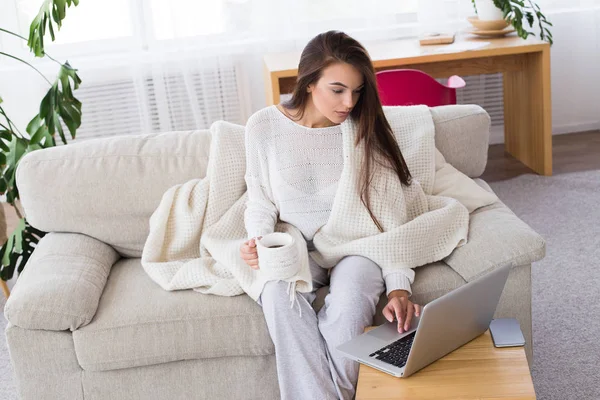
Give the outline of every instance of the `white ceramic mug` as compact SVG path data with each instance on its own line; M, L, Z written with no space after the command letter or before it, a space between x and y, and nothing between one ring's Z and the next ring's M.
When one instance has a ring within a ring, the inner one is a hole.
M297 245L293 237L286 233L276 232L267 235L256 241L258 256L259 267L262 272L272 278L284 280L294 276L300 271L300 262Z

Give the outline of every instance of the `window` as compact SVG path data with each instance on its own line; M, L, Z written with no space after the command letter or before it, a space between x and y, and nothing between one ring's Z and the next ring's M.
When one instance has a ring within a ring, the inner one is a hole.
M55 54L59 48L71 57L82 54L104 52L115 52L128 45L141 50L150 46L177 40L189 41L194 44L224 44L241 39L273 39L305 37L310 34L328 29L364 30L372 28L377 30L406 22L416 22L418 0L379 0L374 3L361 0L141 0L82 0L79 5L67 8L67 15L60 30L57 34L55 43L51 41L48 32L47 49ZM28 36L30 23L38 13L45 0L12 0L16 10L19 32L24 36ZM0 16L0 26L7 26L6 17ZM401 17L411 15L409 19ZM94 47L85 47L90 43Z
M152 23L154 27L154 35L156 40L162 40L197 36L202 35L219 34L225 32L226 17L225 12L225 3L231 3L221 0L172 0L168 1L162 0L150 0L151 5L150 9L152 17Z
M57 45L111 39L116 39L133 36L133 28L131 20L131 13L129 2L121 0L82 0L78 6L72 6L67 9L65 18L59 32L56 32L56 41L52 43L48 40L48 48L53 45ZM39 12L44 0L16 0L20 34L28 37L30 24Z

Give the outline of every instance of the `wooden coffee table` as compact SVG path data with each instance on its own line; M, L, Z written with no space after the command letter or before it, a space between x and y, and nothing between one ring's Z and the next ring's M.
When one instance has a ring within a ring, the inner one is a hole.
M525 353L523 347L503 348L494 348L489 330L472 341L407 378L397 378L362 364L360 368L356 396L356 400L379 399L409 399L413 400L430 399L535 399L535 393Z

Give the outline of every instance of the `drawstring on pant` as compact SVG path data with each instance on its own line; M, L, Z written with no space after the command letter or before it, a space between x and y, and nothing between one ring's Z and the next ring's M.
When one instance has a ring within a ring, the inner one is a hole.
M291 304L290 308L294 308L294 303L298 303L299 313L300 318L302 318L302 312L300 303L297 301L296 286L296 282L298 281L290 281L288 285L287 292L289 295L290 302Z

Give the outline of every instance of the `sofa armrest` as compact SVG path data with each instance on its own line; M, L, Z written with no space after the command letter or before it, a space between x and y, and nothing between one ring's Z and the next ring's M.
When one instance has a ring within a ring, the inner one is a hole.
M516 266L527 265L544 258L546 249L545 240L523 221L516 216L508 207L499 200L492 204L474 211L470 216L468 240L465 245L454 250L444 261L448 265L468 282L473 280L496 268L506 265ZM478 179L477 183L487 190L491 191L488 185Z
M5 306L5 317L11 324L27 329L39 329L59 331L68 329L72 331L88 324L94 316L112 266L120 257L111 246L85 235L70 233L49 233L40 240L23 271L20 275Z
M491 121L488 113L481 107L477 105L449 105L430 108L435 127L435 146L443 155L448 163L466 175L472 178L478 177L484 172L487 162Z

